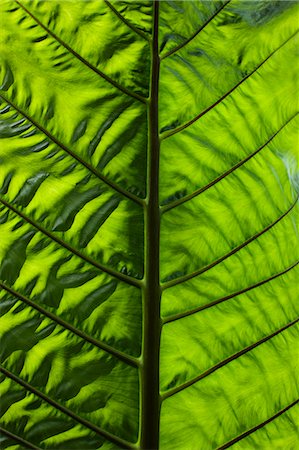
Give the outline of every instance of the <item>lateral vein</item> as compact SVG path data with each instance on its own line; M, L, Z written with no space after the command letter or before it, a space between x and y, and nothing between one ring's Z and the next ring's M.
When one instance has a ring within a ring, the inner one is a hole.
M254 289L282 276L290 271L298 265L299 261L297 261L288 267L284 270L269 277L254 284L250 286L216 300L206 304L202 305L191 310L179 313L168 316L163 319L163 324L169 323L177 320L182 318L190 316L196 313L209 308L240 295Z
M192 119L184 124L173 129L174 130L167 131L161 134L161 139L165 139L187 128L211 110L220 103L227 97L243 83L256 72L257 72L260 67L264 64L278 51L291 40L294 36L298 34L298 30L272 52L256 67L249 74L244 77L234 86L227 92L211 105L205 109L200 113Z
M146 99L138 94L129 90L105 74L96 67L90 63L83 57L79 54L60 38L52 31L48 28L23 5L19 0L15 0L18 5L42 28L54 39L58 42L70 53L90 69L116 88L124 93L129 96L134 98L143 103L146 103Z
M107 0L104 0L106 4L117 17L128 27L137 34L139 35L143 38L148 41L150 40L148 35L141 30L140 30L128 21L127 20L123 15L119 13L115 7Z
M295 400L295 401L279 411L275 414L263 422L254 427L239 435L225 444L217 448L217 450L224 450L228 448L237 442L241 440L271 422L281 415L285 413L290 409L295 406L299 403L299 400Z
M125 190L110 180L91 165L87 162L82 159L65 145L56 138L47 130L30 116L23 111L10 100L1 93L0 96L5 102L11 106L20 114L24 117L30 122L45 135L54 143L63 150L85 167L91 172L98 178L114 190L138 204L143 206L143 200L131 193Z
M160 397L164 400L185 389L191 386L209 375L232 361L249 352L255 348L271 339L282 332L298 323L299 318L296 318L271 334L259 340L252 344L237 352L213 366L201 374L186 382L179 386L173 388L167 391Z
M98 269L122 281L137 287L141 287L141 281L116 271L101 264L82 253L53 234L40 225L35 222L16 208L6 201L0 197L0 203L1 203L34 227L52 240L56 242L61 246L65 248L69 251L92 265Z
M64 320L49 311L48 311L22 294L16 291L5 283L0 280L0 287L14 296L43 315L75 334L84 340L91 343L102 350L116 357L126 363L134 367L139 367L139 360L118 350L103 342L93 338Z
M65 407L51 398L47 395L42 392L5 368L0 366L0 372L17 383L43 400L66 415L67 415L76 421L112 442L120 446L125 449L135 449L136 446L123 439L122 439L99 427L78 415L71 410Z
M166 58L180 50L180 49L184 47L198 35L215 17L224 9L227 4L231 2L231 0L229 0L226 2L217 10L215 12L212 16L208 18L206 22L195 32L187 39L182 43L181 44L176 46L172 49L170 50L162 56L159 58L162 60Z
M210 182L206 185L196 190L192 193L181 198L167 205L161 206L161 213L164 213L196 197L205 191L219 182L227 176L243 165L252 158L260 152L298 115L298 112L297 112L285 123L261 146L256 150L240 161L233 166L228 170Z
M34 450L41 450L41 448L36 446L30 442L15 434L2 427L0 427L0 433L1 433L12 439L26 447Z
M179 284L195 277L205 272L211 268L217 265L246 246L250 243L255 240L266 232L279 222L292 211L292 209L296 206L298 199L298 194L295 200L291 206L289 207L287 211L277 218L277 219L262 230L251 237L221 257L217 259L211 263L191 273L169 281L164 283L162 286L162 291L172 286Z

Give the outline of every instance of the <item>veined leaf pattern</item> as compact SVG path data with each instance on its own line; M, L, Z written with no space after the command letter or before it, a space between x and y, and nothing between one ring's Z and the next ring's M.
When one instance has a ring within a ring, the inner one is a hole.
M298 105L295 100L298 86L298 3L291 1L212 1L4 0L0 6L0 212L1 420L1 444L2 448L63 449L219 449L295 448L298 441L296 427L298 354L295 345L298 322L297 288L298 266Z

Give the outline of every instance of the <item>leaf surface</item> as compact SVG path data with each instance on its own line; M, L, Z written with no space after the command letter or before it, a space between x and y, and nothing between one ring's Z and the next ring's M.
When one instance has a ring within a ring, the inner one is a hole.
M108 1L4 0L0 6L0 140L0 216L1 420L1 448L64 449L137 449L186 450L279 448L292 449L297 446L298 356L296 341L298 326L298 136L297 93L298 3L291 1Z

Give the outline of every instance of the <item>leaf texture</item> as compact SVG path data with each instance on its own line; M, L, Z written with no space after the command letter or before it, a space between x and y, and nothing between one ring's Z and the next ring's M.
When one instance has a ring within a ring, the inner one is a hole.
M298 3L291 1L209 1L3 0L0 6L0 204L1 430L0 445L2 449L158 449L165 450L276 449L294 450L298 445L298 348L298 196L298 62Z

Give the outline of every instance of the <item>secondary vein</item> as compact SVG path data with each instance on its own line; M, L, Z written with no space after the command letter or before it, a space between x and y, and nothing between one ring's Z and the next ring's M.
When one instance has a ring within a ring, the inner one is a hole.
M173 388L167 391L161 396L163 400L170 397L179 392L191 386L209 375L232 361L249 352L260 345L266 342L275 336L281 333L287 329L293 326L299 322L299 318L296 318L271 334L266 336L252 344L239 351L208 369L208 370L188 381L179 386Z
M191 41L209 24L225 7L232 0L229 0L223 4L218 10L216 10L214 14L210 17L208 19L202 26L187 39L182 43L181 44L176 46L172 49L167 52L162 56L159 58L162 60L170 56L178 51L182 48L184 47Z
M77 422L81 424L107 439L115 444L120 446L125 449L136 449L135 445L128 442L95 425L54 400L47 395L42 392L19 377L3 367L0 367L0 372L17 383L22 386L27 390L31 392L58 410L72 418Z
M134 98L143 103L146 103L146 99L138 94L129 90L112 79L101 71L96 67L89 62L82 56L79 54L60 38L52 31L48 28L23 5L19 0L15 0L18 5L42 28L54 39L58 42L70 53L90 69L104 79L109 83L127 95Z
M291 40L294 36L298 34L298 31L291 35L291 36L272 52L256 67L250 73L244 77L234 86L227 92L223 95L215 102L200 113L192 119L184 124L172 130L165 132L161 134L161 139L165 139L187 128L211 110L220 103L257 71L263 65L278 51Z
M32 443L13 433L8 430L3 428L4 427L0 427L0 432L13 440L14 440L26 448L29 448L35 450L41 450L41 448L36 446Z
M231 250L231 251L207 265L195 271L194 272L166 282L162 285L162 289L164 290L172 286L179 284L195 277L205 272L211 268L217 265L246 246L250 243L255 240L266 232L279 222L292 211L292 209L296 206L298 199L298 194L293 204L289 207L287 211L280 216L274 221L262 230Z
M211 302L197 307L192 309L193 310L186 311L168 316L163 319L163 324L169 323L192 315L196 313L231 299L272 281L273 280L282 276L290 271L298 265L299 261L296 261L295 263L283 270L271 276L252 285L233 293L218 299Z
M85 167L91 172L98 178L114 190L138 204L143 205L144 201L138 197L124 189L107 178L91 165L87 162L82 159L75 153L65 145L56 138L47 130L34 119L29 115L22 110L17 106L12 101L7 98L1 93L0 97L20 114L30 122L60 148L67 153Z
M295 406L299 403L299 400L295 400L295 401L279 411L275 414L263 422L248 430L229 441L225 444L217 448L217 450L224 450L230 447L237 442L243 439L259 429L263 427L277 418L281 415L285 413L290 409Z
M150 41L150 39L148 35L141 30L136 27L131 23L127 20L125 18L122 14L120 14L118 10L107 0L104 0L106 4L119 19L128 27L137 34L141 36L143 38L148 41Z
M9 209L19 216L28 223L30 224L42 233L75 255L79 257L92 265L98 269L120 280L137 287L141 287L141 281L110 268L103 265L92 259L88 256L82 253L56 236L37 223L6 201L0 197L0 202Z
M183 197L167 205L161 206L161 213L164 213L196 197L205 191L219 182L227 176L232 173L264 149L286 126L299 114L297 112L285 123L261 146L256 150L248 155L248 156L237 163L228 170L217 177L206 185L196 190L190 194Z
M49 311L48 311L38 304L29 299L29 298L13 289L0 280L0 287L14 296L24 303L63 327L68 330L75 334L84 340L91 343L95 346L108 353L116 357L122 361L134 367L139 367L139 360L133 357L114 348L102 341L93 338L64 320Z

